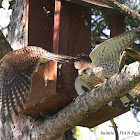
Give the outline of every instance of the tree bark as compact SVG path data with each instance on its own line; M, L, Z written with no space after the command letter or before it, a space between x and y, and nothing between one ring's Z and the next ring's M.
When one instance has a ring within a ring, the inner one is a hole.
M89 116L92 112L96 112L100 107L106 104L111 101L121 97L131 90L136 85L140 82L140 64L139 62L135 62L125 67L119 75L116 74L103 83L103 85L97 88L92 90L91 92L87 92L86 94L79 96L75 99L70 104L60 111L54 115L41 121L42 120L33 121L31 117L29 117L25 118L26 122L23 122L24 120L20 120L21 118L16 119L16 123L18 121L22 121L23 128L20 128L21 133L18 137L18 139L45 139L49 140L56 139L63 139L63 138L65 131L66 131L72 127L77 125L81 120L87 116ZM16 131L14 132L16 132L20 130L16 130L20 126L14 128ZM26 124L27 121L29 125L24 125ZM14 133L13 131L13 135L15 135ZM97 120L92 120L95 121Z

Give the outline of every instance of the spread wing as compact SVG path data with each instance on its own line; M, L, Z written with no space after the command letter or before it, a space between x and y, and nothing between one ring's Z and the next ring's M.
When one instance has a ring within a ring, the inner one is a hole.
M5 121L5 117L8 117L12 119L11 115L13 110L18 116L17 106L18 108L18 105L21 109L22 110L24 109L23 105L25 104L27 99L28 95L30 92L32 77L36 68L37 68L40 63L42 63L53 60L54 61L66 62L72 59L76 59L73 57L55 54L49 52L39 47L33 46L29 46L31 47L27 47L14 51L13 51L5 55L0 62L2 67L3 67L2 84L1 86L2 98L2 115L3 121Z
M32 76L36 67L35 64L34 65L30 65L28 68L24 69L16 69L16 68L11 66L10 69L4 67L3 69L2 84L2 90L1 88L2 96L2 120L5 121L5 117L7 116L8 117L12 120L11 115L13 111L14 111L17 116L18 114L17 108L18 106L22 109L20 110L24 110L23 104L25 104L28 97L29 92L30 93L32 78Z
M102 64L105 64L109 66L116 65L118 65L118 61L120 57L120 53L126 48L139 36L140 36L140 28L139 28L132 30L115 37L108 40L100 44L94 49L92 51L89 56L90 56L91 60L92 60L92 64L96 67L102 66Z

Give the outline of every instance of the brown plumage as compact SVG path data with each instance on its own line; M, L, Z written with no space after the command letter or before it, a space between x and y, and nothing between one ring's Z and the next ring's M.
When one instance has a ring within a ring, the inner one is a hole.
M23 104L27 103L26 102L31 89L32 77L34 73L34 72L39 65L41 63L42 63L53 60L53 61L66 62L70 60L71 59L76 59L73 57L55 54L49 52L39 47L31 46L17 50L13 51L5 55L1 60L1 68L3 69L2 82L1 86L2 100L2 120L5 121L5 117L7 116L11 118L11 115L13 111L14 111L17 116L18 114L17 107L19 106L21 109L22 110L24 109Z
M74 67L78 70L78 74L79 76L77 80L81 80L80 79L84 82L84 85L83 86L87 88L89 90L93 89L93 87L100 83L101 83L105 80L102 78L101 78L94 73L92 69L93 69L92 61L91 60L89 56L90 55L84 54L78 55L78 58L76 59L74 63ZM77 88L77 86L74 87Z

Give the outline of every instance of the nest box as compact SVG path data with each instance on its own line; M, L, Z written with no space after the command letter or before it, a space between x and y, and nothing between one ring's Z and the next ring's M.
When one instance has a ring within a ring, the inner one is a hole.
M70 2L66 1L44 0L27 0L26 5L26 13L25 36L25 46L29 46L33 45L35 46L39 46L51 52L72 56L76 56L81 53L90 53L91 49L91 9L89 5L95 4L98 6L102 6L107 8L111 8L103 4L92 1L87 2L87 0L81 0L80 4L75 0L75 3ZM49 116L57 112L62 109L78 96L75 90L74 85L75 78L77 77L77 71L74 67L72 63L68 63L62 64L52 61L42 65L38 70L33 77L32 82L31 92L25 108L24 114L32 116L40 116L44 114ZM119 100L113 102L113 107L104 106L87 118L81 121L79 125L90 127L93 127L110 119L121 114L126 111L122 105ZM114 14L112 20L112 26L111 28L114 36L118 31L122 32L123 31L122 25L121 21ZM118 19L120 24L117 23Z

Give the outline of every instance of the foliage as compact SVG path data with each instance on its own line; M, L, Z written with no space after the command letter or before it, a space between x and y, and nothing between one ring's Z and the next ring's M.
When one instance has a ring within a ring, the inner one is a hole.
M109 34L108 36L104 31L104 30L109 29L110 29L110 18L112 13L114 13L123 14L119 12L121 11L118 11L110 9L104 8L100 8L95 6L95 7L92 8L92 12L91 29L91 33L93 37L97 37L98 35L98 39L101 35L102 36L106 38L109 38ZM138 0L116 0L119 2L122 4L123 4L136 11L140 11L140 7L139 2ZM140 23L138 20L130 18L129 16L125 16L125 26L126 30L128 30L139 27Z
M80 131L80 126L76 126L75 129L75 133L76 139L81 139L83 137L81 132Z

